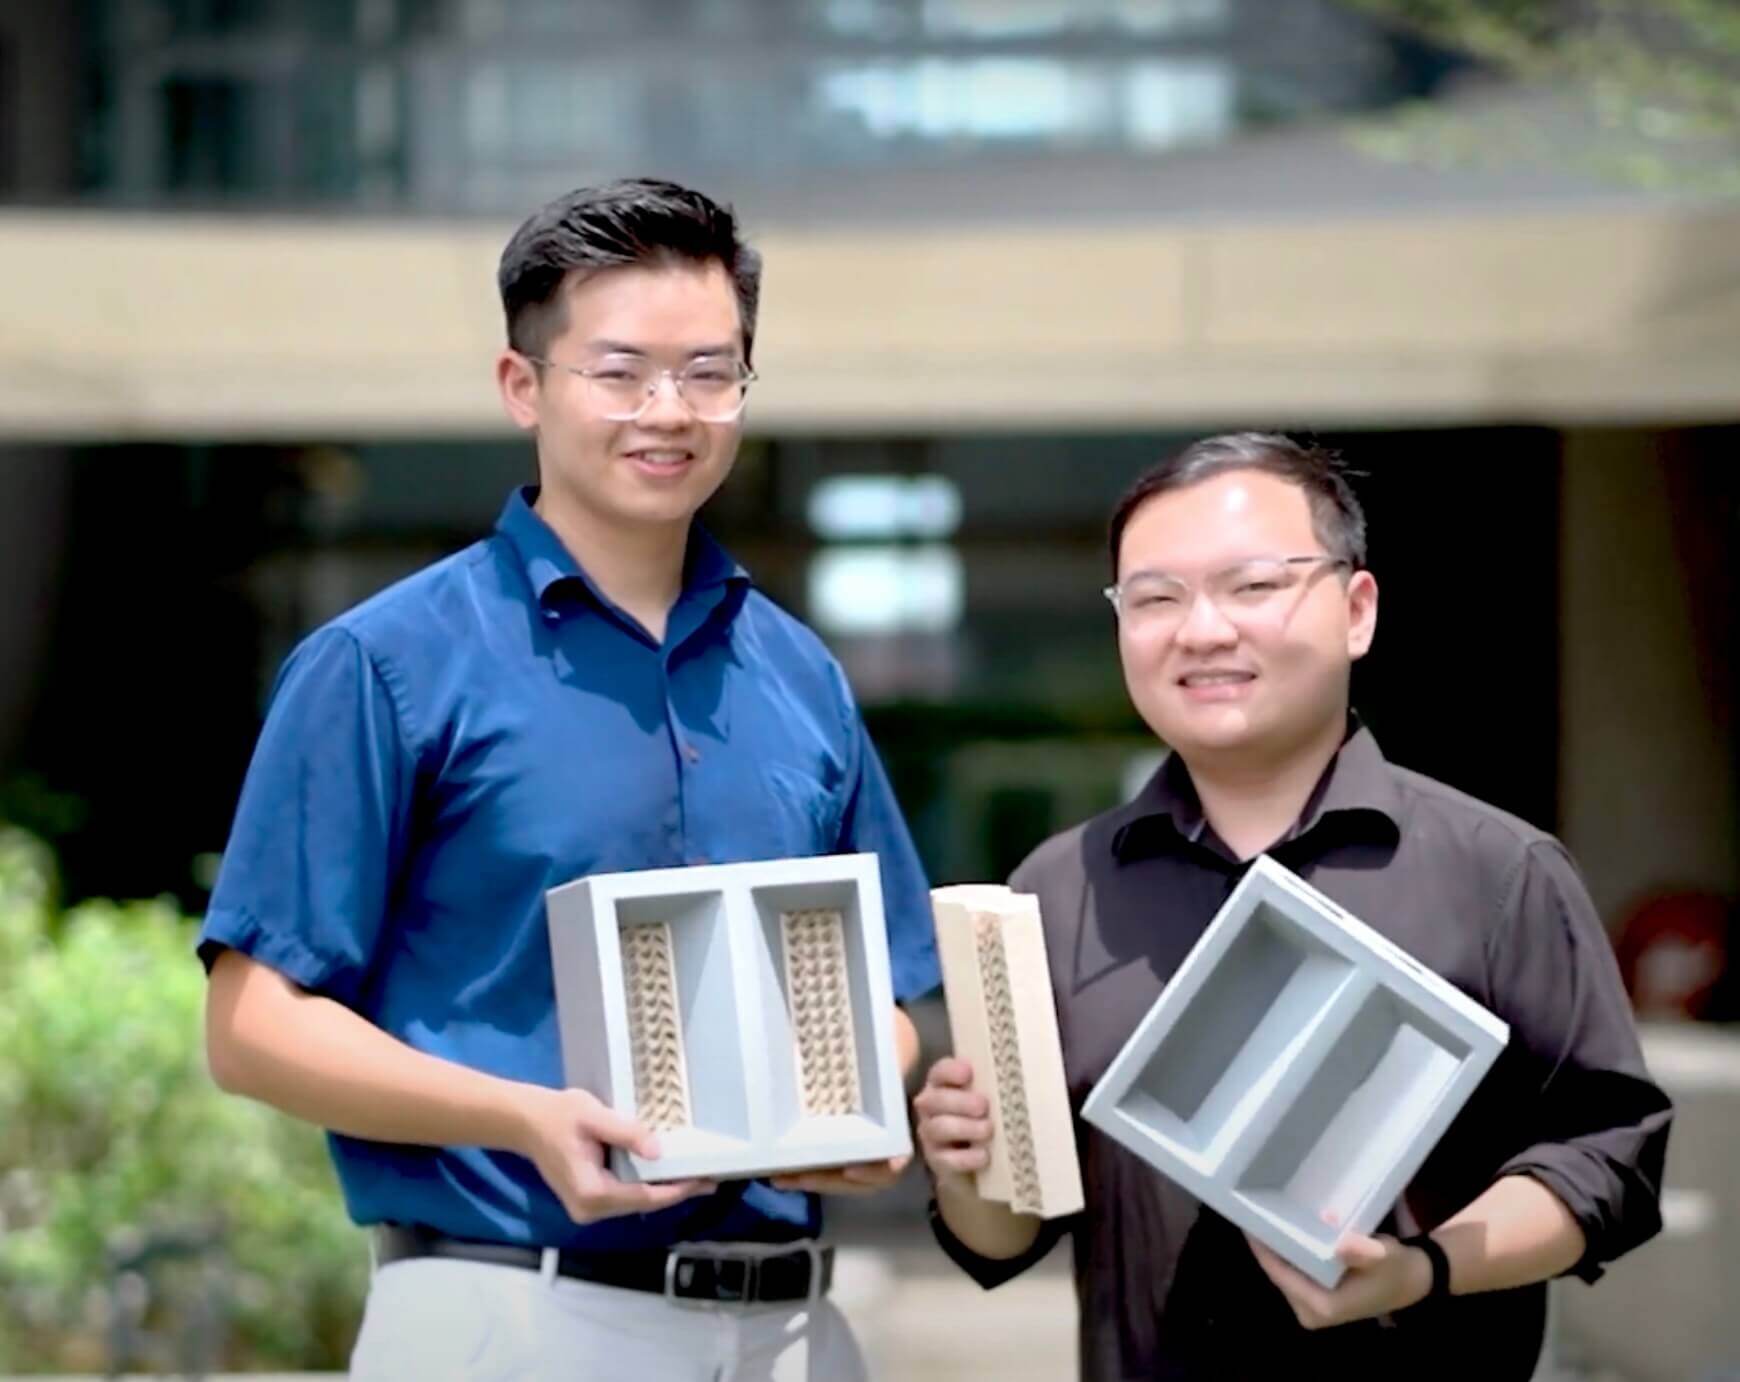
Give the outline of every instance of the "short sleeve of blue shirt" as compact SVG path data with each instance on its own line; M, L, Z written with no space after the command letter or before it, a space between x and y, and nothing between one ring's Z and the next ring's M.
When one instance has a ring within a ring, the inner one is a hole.
M330 626L309 637L289 658L279 676L244 787L198 947L208 966L222 946L242 951L307 988L356 1007L387 921L390 888L403 855L415 773L394 705L378 671L352 632Z
M862 851L879 856L894 994L911 999L939 985L926 877L840 667L812 632L754 589L746 573L697 527L664 639L654 639L591 583L520 492L511 497L493 536L395 585L309 637L289 658L277 681L198 944L204 961L231 947L348 1006L414 1049L495 1075L555 1087L564 1084L544 895L551 888L594 873ZM782 1238L815 1231L815 1199L755 1183L722 1221L699 1199L660 1213L574 1225L528 1161L499 1149L382 1144L335 1135L329 1140L348 1205L356 1221L418 1223L455 1236L600 1251L670 1244L704 1221L710 1237Z
M929 886L882 762L870 738L844 680L838 671L853 762L836 853L868 852L879 856L885 909L888 918L893 986L897 999L908 1000L926 994L942 982L935 949Z

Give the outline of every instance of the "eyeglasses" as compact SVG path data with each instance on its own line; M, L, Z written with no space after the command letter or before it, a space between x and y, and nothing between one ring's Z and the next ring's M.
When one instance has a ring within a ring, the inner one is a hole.
M1104 587L1103 592L1125 626L1150 631L1164 631L1181 625L1193 609L1198 594L1205 595L1222 616L1233 622L1254 622L1283 611L1319 568L1351 570L1352 562L1322 554L1250 559L1205 575L1198 588L1165 573L1143 571L1134 574L1125 582Z
M631 421L639 418L655 399L663 379L669 376L678 396L696 418L704 422L734 421L743 411L749 384L758 377L753 370L734 358L702 357L679 369L661 367L642 357L617 355L603 357L596 364L584 367L569 365L538 356L526 355L525 359L578 376L585 381L590 402L604 421Z

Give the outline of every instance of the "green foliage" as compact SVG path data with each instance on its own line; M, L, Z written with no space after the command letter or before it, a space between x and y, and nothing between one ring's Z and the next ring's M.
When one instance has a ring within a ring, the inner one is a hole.
M59 915L46 851L27 837L0 829L0 1372L98 1368L106 1362L103 1309L115 1254L126 1245L208 1234L221 1248L216 1277L226 1298L228 1367L342 1368L366 1282L365 1242L345 1216L319 1132L216 1089L205 1070L202 1047L204 975L191 950L195 925L165 903L88 903ZM169 1335L179 1328L173 1305L145 1318L146 1327Z
M1740 8L1730 0L1347 0L1362 11L1482 60L1487 66L1537 89L1558 90L1575 96L1588 118L1555 128L1510 110L1483 117L1423 106L1363 127L1357 141L1377 155L1461 164L1504 157L1577 165L1631 183L1666 190L1740 196Z

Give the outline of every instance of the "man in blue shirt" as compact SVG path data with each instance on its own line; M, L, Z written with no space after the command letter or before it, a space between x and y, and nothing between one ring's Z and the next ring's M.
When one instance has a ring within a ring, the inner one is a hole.
M608 1172L608 1146L657 1155L656 1137L562 1080L544 891L578 877L624 870L856 851L880 856L896 999L920 995L938 983L925 878L840 668L811 632L754 589L749 576L692 520L733 466L749 382L761 263L725 208L674 184L641 180L573 192L533 214L508 242L498 274L509 334L495 373L509 418L536 441L540 486L510 495L492 536L388 589L307 637L281 670L198 946L210 972L206 1044L219 1085L325 1127L351 1216L373 1229L376 1266L353 1376L694 1379L862 1376L862 1359L825 1292L832 1255L817 1248L818 1192L865 1192L891 1183L903 1160L734 1185L621 1183ZM916 1032L897 1008L894 1023L903 1070L917 1058Z

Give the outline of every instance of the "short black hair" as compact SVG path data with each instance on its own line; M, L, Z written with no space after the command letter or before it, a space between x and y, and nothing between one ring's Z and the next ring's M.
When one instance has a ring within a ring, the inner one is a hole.
M1302 489L1310 507L1314 531L1326 552L1356 571L1365 568L1367 557L1366 521L1363 508L1350 482L1348 469L1337 452L1278 433L1238 432L1203 438L1146 470L1120 498L1111 516L1108 537L1112 579L1116 581L1123 532L1139 507L1158 495L1191 486L1236 470L1253 470L1272 475Z
M562 289L572 273L586 274L613 267L720 263L730 276L737 300L747 364L753 344L762 268L759 254L740 240L734 212L700 193L667 180L633 178L575 190L551 201L527 218L509 240L500 259L498 277L509 346L523 354L541 356L566 324Z

